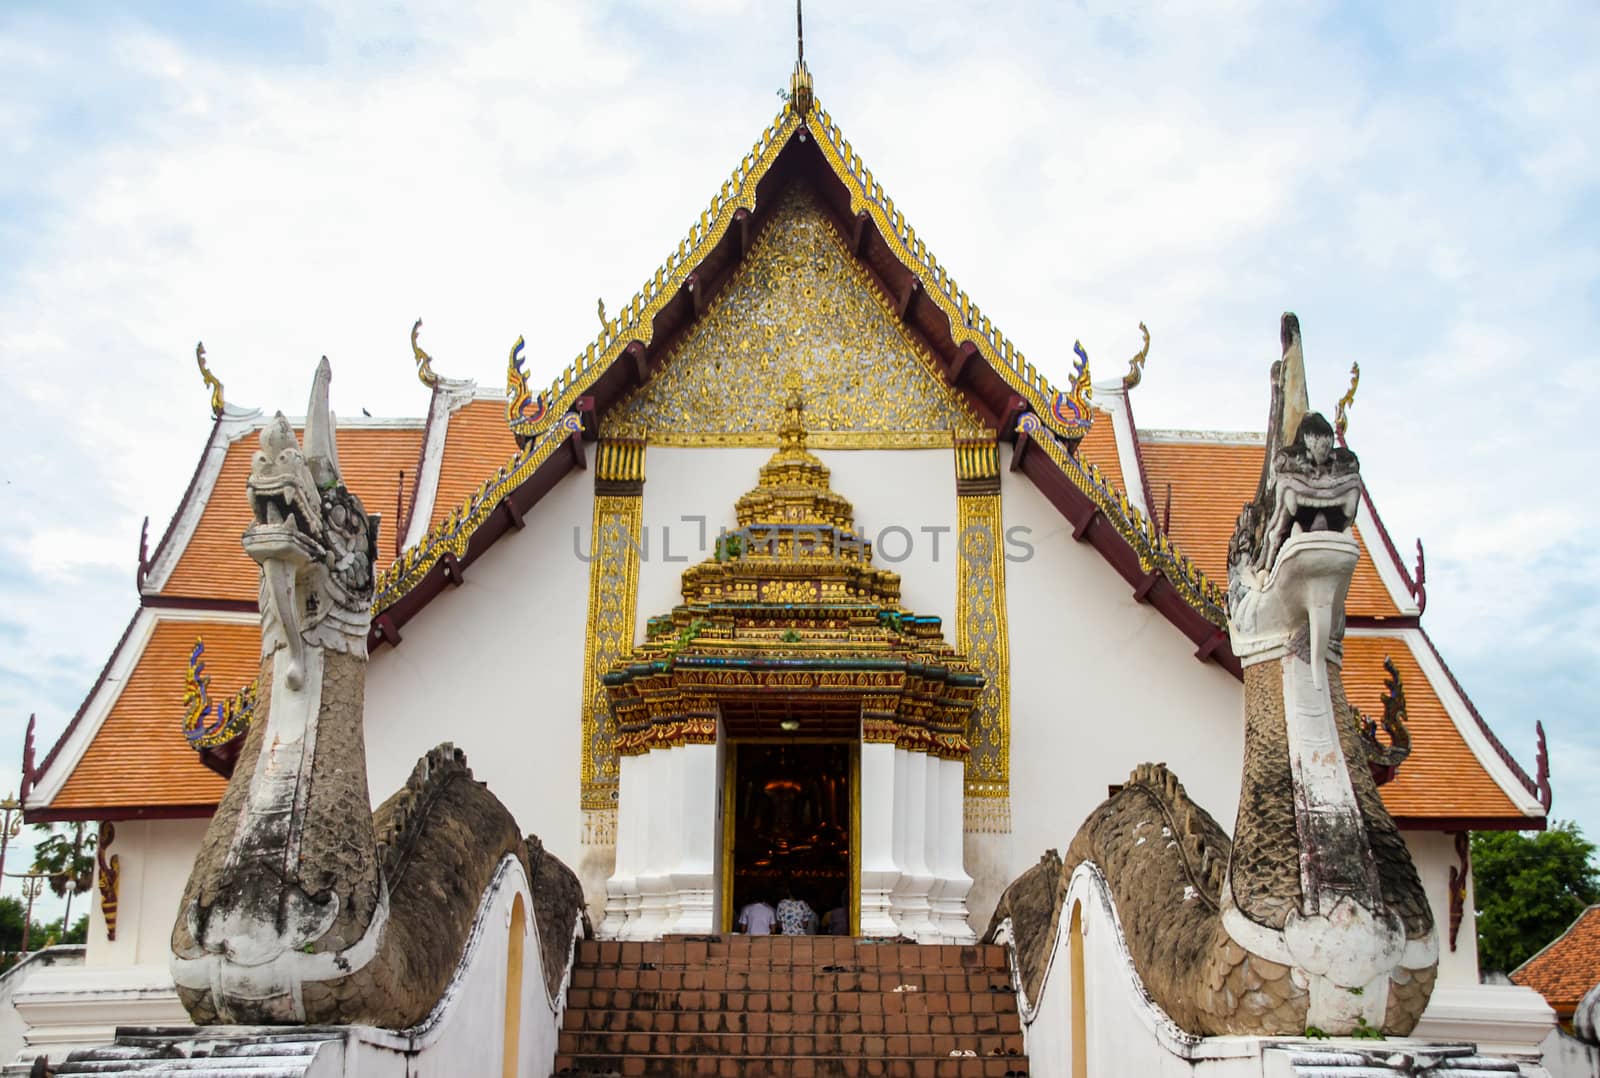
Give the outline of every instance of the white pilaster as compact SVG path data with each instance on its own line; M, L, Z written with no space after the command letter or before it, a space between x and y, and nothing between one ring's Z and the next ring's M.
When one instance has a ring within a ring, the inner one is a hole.
M651 940L661 937L668 922L671 903L669 871L676 858L679 839L671 812L671 791L674 785L672 772L677 762L667 750L652 750L639 756L646 779L645 817L639 827L645 842L637 884L639 899L637 916L630 915L623 938L630 940Z
M616 939L624 936L630 913L636 916L639 900L637 878L643 846L641 828L644 819L645 777L641 756L620 756L619 761L619 798L617 812L616 857L614 870L606 885L605 915L597 933L601 939Z
M713 903L717 843L716 814L718 784L717 746L709 744L692 744L665 750L676 758L673 773L674 786L671 792L672 817L679 821L676 861L666 874L672 893L671 907L673 916L665 932L681 934L704 934L713 932Z
M895 808L893 852L901 873L891 895L891 913L898 925L901 934L921 941L932 942L938 934L930 917L929 890L932 878L925 855L927 754L895 748L894 752Z
M936 889L931 900L933 919L942 941L953 943L972 943L977 938L970 924L966 899L974 881L964 868L964 769L962 761L954 759L930 758L929 834L932 839L930 865L936 878Z
M894 858L895 778L895 747L884 743L863 743L860 752L860 829L859 844L861 892L859 896L860 932L868 937L891 937L899 934L899 929L890 913L890 896L901 875Z

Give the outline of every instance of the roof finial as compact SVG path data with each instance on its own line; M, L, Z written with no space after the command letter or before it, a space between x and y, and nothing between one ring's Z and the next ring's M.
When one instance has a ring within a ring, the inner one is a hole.
M223 385L212 373L207 366L203 342L198 342L196 348L196 355L197 363L205 384L211 389L211 407L214 417L219 418L223 415L224 407Z
M439 380L437 375L431 367L431 356L421 348L418 342L418 335L423 322L419 317L414 323L411 333L411 342L419 378L424 385L430 388L436 388Z
M813 94L812 79L804 61L803 36L803 17L801 0L796 0L797 40L797 60L791 77L790 92L790 101L799 116L803 119L807 116L813 103Z
M1138 326L1143 337L1143 345L1140 351L1129 360L1129 371L1123 378L1123 385L1125 390L1130 390L1141 383L1143 368L1147 359L1150 346L1150 334L1145 324L1141 321Z
M1338 402L1336 407L1335 430L1340 446L1346 445L1346 433L1348 425L1347 409L1353 405L1360 375L1359 368L1359 363L1353 363L1351 369L1351 381L1348 389Z

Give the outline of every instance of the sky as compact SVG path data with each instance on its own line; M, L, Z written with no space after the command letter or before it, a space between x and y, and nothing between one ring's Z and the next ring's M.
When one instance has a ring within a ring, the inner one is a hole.
M1154 342L1134 407L1142 427L1260 430L1282 310L1301 316L1313 404L1330 413L1355 361L1363 371L1348 438L1398 547L1427 546L1429 631L1479 709L1531 774L1536 719L1549 731L1557 816L1600 838L1600 594L1600 510L1585 486L1599 460L1587 432L1600 404L1600 5L1559 3L991 3L807 0L806 55L818 96L936 256L1034 363L1063 385L1080 338L1102 380L1122 367L1146 321ZM316 358L331 357L335 411L419 416L427 404L406 341L414 318L441 374L500 386L510 342L524 334L536 383L557 373L594 335L597 296L615 312L656 269L779 108L795 52L793 12L785 0L681 0L668 4L493 2L39 3L11 0L0 20L0 377L0 761L19 761L27 716L38 713L42 753L76 710L132 612L140 520L150 516L153 544L177 505L211 425L192 350L201 339L231 402L300 413Z

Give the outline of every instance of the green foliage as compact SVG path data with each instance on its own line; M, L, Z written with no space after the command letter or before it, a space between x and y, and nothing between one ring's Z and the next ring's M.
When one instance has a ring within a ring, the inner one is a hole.
M744 552L744 541L742 535L735 533L723 533L716 541L714 554L716 562L724 562L739 558Z
M65 936L58 941L64 944L82 944L87 942L89 922L89 917L86 913L81 915L71 927Z
M1593 859L1596 846L1584 838L1576 823L1556 821L1545 833L1474 832L1470 840L1476 904L1479 964L1482 971L1510 972L1562 933L1587 906L1600 901L1600 872Z
M1362 1039L1383 1040L1387 1038L1380 1028L1369 1025L1364 1017L1358 1016L1356 1020L1356 1027L1350 1034L1351 1038Z
M25 903L15 896L0 897L0 972L14 964L23 943L23 926ZM61 922L58 918L42 922L35 919L28 934L29 951L36 951L55 943L85 943L88 935L88 914L82 914L64 937L60 936Z
M22 942L25 907L22 901L15 897L8 896L0 899L0 951L13 952L20 950Z
M1305 1028L1304 1036L1311 1039L1329 1039L1330 1035L1319 1027L1312 1025Z
M64 897L71 881L74 893L80 895L88 892L93 884L95 868L93 854L96 842L95 833L86 830L86 823L66 824L63 830L58 830L58 825L51 823L34 824L33 829L40 837L35 842L32 872L48 874L51 891L59 897Z
M794 628L787 628L781 636L781 641L788 643L796 643L801 641L801 635Z

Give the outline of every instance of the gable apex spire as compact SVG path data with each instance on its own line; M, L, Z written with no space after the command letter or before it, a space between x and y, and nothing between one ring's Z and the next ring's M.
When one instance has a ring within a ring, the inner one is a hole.
M796 0L797 46L797 58L790 82L790 100L799 116L803 119L808 115L814 100L812 79L804 60L802 0Z

